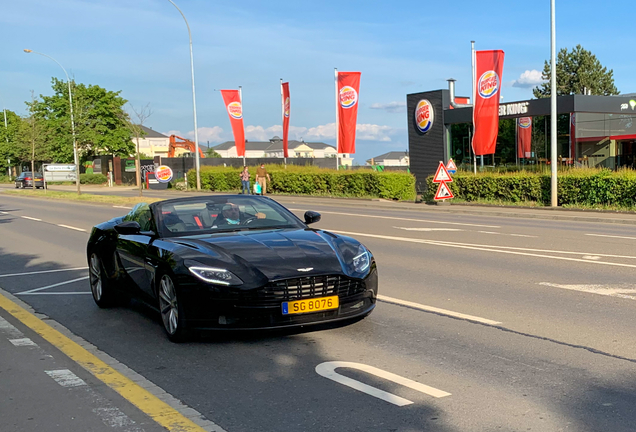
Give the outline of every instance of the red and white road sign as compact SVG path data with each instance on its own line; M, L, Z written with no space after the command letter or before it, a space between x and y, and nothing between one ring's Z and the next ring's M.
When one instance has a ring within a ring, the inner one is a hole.
M455 198L448 186L445 182L441 182L439 185L438 189L434 198L436 200L442 200Z
M433 180L433 183L451 182L453 181L449 173L441 160Z

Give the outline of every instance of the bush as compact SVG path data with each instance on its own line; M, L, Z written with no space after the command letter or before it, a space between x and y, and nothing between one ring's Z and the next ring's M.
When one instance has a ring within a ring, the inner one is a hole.
M415 179L411 174L402 172L379 172L368 170L337 170L323 169L312 166L297 166L289 165L285 168L279 165L269 165L267 170L271 177L271 181L267 185L268 192L297 195L311 195L357 197L372 197L403 200L415 200ZM229 167L202 167L200 172L202 189L222 192L237 191L241 190L241 182L239 177L240 169ZM188 183L191 188L196 188L196 174L192 169L188 174ZM256 168L250 170L252 185L255 177Z
M607 169L571 169L558 172L558 205L600 206L613 206L630 208L636 206L636 172L631 170L611 171ZM475 175L467 172L459 172L453 176L453 182L448 184L455 197L462 200L469 201L488 200L514 203L525 202L534 202L544 205L550 205L551 177L549 173L534 173L521 171L514 173L479 173ZM428 191L424 198L431 201L438 186L432 183L432 177L427 178Z
M13 183L9 178L7 175L0 174L0 183Z
M80 174L80 183L83 184L103 184L107 182L108 180L106 176L102 174Z

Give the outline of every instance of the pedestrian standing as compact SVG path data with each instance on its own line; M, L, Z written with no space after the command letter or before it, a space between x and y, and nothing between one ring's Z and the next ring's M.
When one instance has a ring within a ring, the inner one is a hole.
M242 180L242 194L251 194L250 191L250 174L247 166L244 166L243 170L240 174L241 182Z
M256 182L258 182L261 187L261 195L265 195L266 191L267 181L271 181L271 179L269 175L266 170L265 165L263 162L258 169L257 167L256 178Z

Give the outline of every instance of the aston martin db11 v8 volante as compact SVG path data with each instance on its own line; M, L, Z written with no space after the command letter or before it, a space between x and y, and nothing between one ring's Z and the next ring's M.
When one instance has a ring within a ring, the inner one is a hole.
M138 204L128 214L93 227L87 246L91 292L99 307L112 306L122 294L138 297L159 311L167 336L174 341L182 340L192 329L267 329L292 327L339 321L346 324L366 316L374 309L377 295L377 270L373 254L356 239L307 226L320 220L320 213L308 211L304 214L304 222L277 202L266 197L245 195L219 195L166 200L149 204Z

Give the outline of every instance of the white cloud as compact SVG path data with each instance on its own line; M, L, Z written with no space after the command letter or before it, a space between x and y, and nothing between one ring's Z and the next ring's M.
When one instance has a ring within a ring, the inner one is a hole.
M521 74L518 80L515 80L512 85L515 87L527 88L534 87L542 83L543 81L541 72L537 70L527 70Z
M391 140L390 135L396 134L397 130L396 129L388 126L377 125L373 124L357 124L356 131L356 140L362 140L375 141L390 142Z
M198 135L199 143L202 144L208 141L212 143L218 143L226 140L224 132L222 128L217 126L212 127L198 127ZM167 136L174 135L182 137L194 141L194 131L190 131L185 134L178 130L172 130L165 132L161 132Z
M406 102L400 102L394 101L392 102L383 104L381 103L375 103L370 106L371 109L377 109L384 110L391 113L402 113L406 112Z

